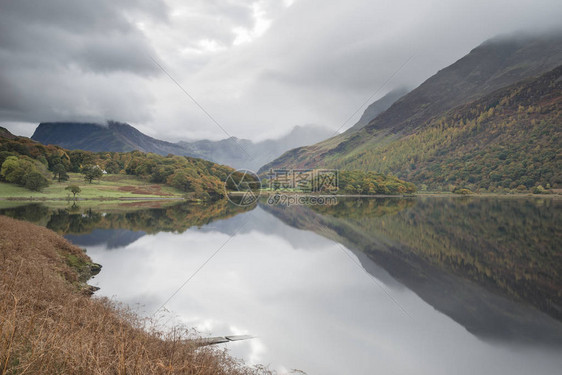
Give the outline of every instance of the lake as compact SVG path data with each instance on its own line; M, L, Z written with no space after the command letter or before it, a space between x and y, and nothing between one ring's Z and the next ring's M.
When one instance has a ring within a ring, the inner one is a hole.
M184 324L197 329L203 336L252 335L255 339L225 344L232 354L251 364L260 363L284 373L296 368L310 374L555 374L562 366L562 200L545 198L469 198L418 197L414 198L342 198L333 206L275 206L262 201L252 207L238 207L226 202L204 205L183 204L161 207L132 205L111 209L51 208L38 204L0 209L0 213L44 225L62 234L86 251L104 269L89 283L100 288L96 295L111 297L130 306L143 315L157 317L162 324Z

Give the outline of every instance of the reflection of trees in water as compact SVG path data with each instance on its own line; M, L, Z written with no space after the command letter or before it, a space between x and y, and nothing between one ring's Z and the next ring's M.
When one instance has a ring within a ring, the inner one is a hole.
M30 204L13 208L0 209L0 214L6 215L15 219L27 221L41 225L47 217L48 219L49 209L45 206L41 204L36 203Z
M428 262L485 285L491 285L513 297L527 301L558 318L562 318L562 281L561 277L562 267L561 249L562 237L560 202L549 200L473 199L453 199L447 200L428 199L420 200L414 208L390 217L354 222L359 227L388 237L404 246L406 252L411 252Z
M562 241L562 202L551 199L527 199L469 198L365 199L343 199L336 206L291 207L287 209L264 207L290 225L311 230L364 252L377 262L387 261L391 258L405 263L421 262L476 282L490 290L502 293L518 300L525 300L558 319L562 319L562 249L560 245Z
M58 209L51 211L49 220L46 227L58 233L64 234L71 233L81 233L89 231L98 225L102 219L102 215L98 212L96 212L91 209L82 210L77 206L72 205L69 209Z
M326 205L310 206L314 211L336 217L340 217L348 219L357 219L361 220L372 217L379 217L387 215L393 215L416 204L416 200L408 198L370 198L348 199L339 198L337 205Z
M174 232L182 232L193 226L201 226L217 219L229 217L253 208L237 207L224 200L207 204L194 204L184 203L172 206L159 208L136 209L132 206L130 211L125 211L102 213L93 209L83 209L70 206L64 209L51 209L41 204L32 204L0 210L0 214L6 215L17 219L29 221L42 225L60 234L75 234L88 233L95 229L124 229L149 233L156 233L161 231Z

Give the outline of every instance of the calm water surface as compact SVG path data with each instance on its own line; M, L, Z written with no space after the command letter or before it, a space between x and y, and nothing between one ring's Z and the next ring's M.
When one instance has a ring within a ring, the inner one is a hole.
M190 206L119 213L54 211L42 206L4 210L0 213L36 221L66 235L70 240L83 247L94 261L103 264L103 271L90 282L101 288L96 294L111 297L171 323L182 323L196 328L204 335L255 335L256 339L228 344L231 353L251 363L267 364L282 372L297 368L309 374L555 374L562 368L561 252L561 201L529 199L471 199L419 198L415 199L345 199L334 207L277 207L262 203L246 210L226 205Z

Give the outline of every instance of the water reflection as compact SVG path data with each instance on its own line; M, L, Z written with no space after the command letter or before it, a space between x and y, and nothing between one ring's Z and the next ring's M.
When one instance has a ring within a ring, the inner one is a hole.
M0 214L17 219L29 221L46 227L64 236L79 246L90 246L104 244L109 249L128 245L146 234L152 234L160 232L183 232L191 227L207 225L215 220L234 216L239 213L250 210L254 207L242 207L231 205L226 200L203 204L184 203L174 204L159 202L144 202L124 203L112 205L107 208L85 208L75 205L69 205L65 207L49 207L40 203L33 203L0 209Z
M472 281L517 300L524 300L562 321L562 278L560 274L562 267L562 201L546 199L524 199L472 198L454 199L418 198L410 201L385 199L381 200L357 199L340 201L337 206L296 207L288 210L269 209L283 220L303 228L302 222L316 222L315 226L303 225L308 229L321 233L334 232L333 238L366 253L373 259L383 262L391 256L411 264L413 258ZM402 209L406 204L410 204L409 209ZM423 272L428 266L419 267Z
M105 267L93 281L100 293L138 307L141 312L151 315L164 303L159 313L214 335L249 334L259 336L255 340L229 344L231 351L251 362L268 363L277 369L299 368L311 374L347 374L396 373L441 374L556 373L562 364L561 348L562 330L560 322L538 309L554 315L546 306L556 306L559 297L549 291L560 289L558 236L560 232L559 207L554 201L374 199L368 200L344 200L336 207L274 207L263 205L246 212L237 211L192 225L181 224L175 231L172 218L195 217L196 213L184 208L182 213L169 213L159 221L160 214L135 214L126 226L123 219L106 219L110 214L100 215L98 229L92 224L71 227L89 228L90 236L107 227L146 234L121 243L104 241L87 245L89 255ZM532 272L526 262L533 259L533 267L542 267L541 272ZM166 223L167 232L156 230L155 222ZM527 275L523 283L518 273Z

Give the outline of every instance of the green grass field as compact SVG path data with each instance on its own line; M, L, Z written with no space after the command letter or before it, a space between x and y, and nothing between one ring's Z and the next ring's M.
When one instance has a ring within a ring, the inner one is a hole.
M50 186L44 189L40 192L35 192L13 184L5 183L0 183L0 199L22 199L55 200L63 200L68 198L72 199L72 194L64 189L69 185L79 185L82 191L76 197L80 199L109 199L134 198L138 199L143 198L182 198L182 192L169 186L161 184L152 184L142 180L133 176L121 175L105 175L99 180L94 180L91 184L85 181L82 175L77 173L69 173L70 180L60 183L52 180Z

